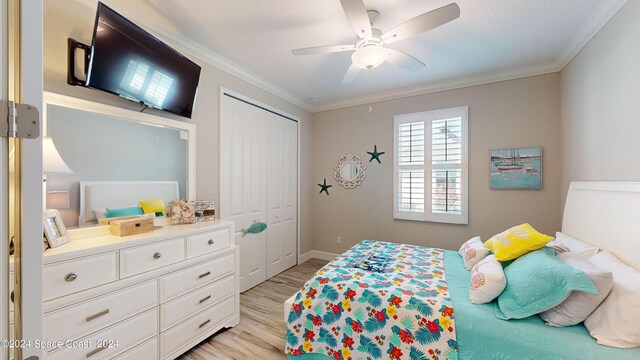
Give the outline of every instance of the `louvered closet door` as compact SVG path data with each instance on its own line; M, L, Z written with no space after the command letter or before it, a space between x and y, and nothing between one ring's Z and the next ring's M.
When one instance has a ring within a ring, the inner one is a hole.
M269 113L268 120L268 167L267 194L268 214L267 257L267 278L272 277L296 264L297 242L297 123L283 117Z
M222 219L235 221L234 242L240 246L240 284L241 292L251 288L267 279L267 231L256 234L247 234L243 238L241 229L249 227L255 221L267 222L267 139L266 134L268 121L267 112L229 97L222 96L221 113L220 203L220 215Z

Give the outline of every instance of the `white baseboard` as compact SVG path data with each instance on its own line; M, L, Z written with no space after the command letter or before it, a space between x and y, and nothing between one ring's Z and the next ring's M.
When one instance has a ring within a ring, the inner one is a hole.
M299 260L299 264L301 264L307 261L312 258L315 258L323 260L328 260L326 261L332 260L339 256L341 254L338 254L327 252L316 250L312 250L300 255Z

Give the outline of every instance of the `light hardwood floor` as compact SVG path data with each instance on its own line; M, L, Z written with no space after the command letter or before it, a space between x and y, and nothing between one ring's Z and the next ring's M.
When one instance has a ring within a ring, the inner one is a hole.
M313 276L318 269L325 265L327 261L312 259L302 264L291 268L242 294L240 298L240 324L233 328L221 331L201 343L183 355L179 360L256 359L264 360L275 359L285 359L284 349L285 341L284 337L285 329L283 310L283 302L301 288L305 281Z

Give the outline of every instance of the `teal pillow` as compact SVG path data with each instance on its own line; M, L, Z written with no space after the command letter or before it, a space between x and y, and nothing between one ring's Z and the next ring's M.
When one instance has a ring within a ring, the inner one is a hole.
M556 256L556 252L553 248L545 246L537 251L542 251L551 256ZM510 265L512 263L518 259L513 259L515 260L510 260L502 262L499 263L501 264L503 269Z
M137 206L133 207L119 208L112 209L108 209L106 213L105 212L105 217L108 218L127 216L143 215L144 213L141 207Z
M522 319L547 310L556 306L566 299L572 291L582 291L596 296L599 292L593 282L587 274L568 265L556 257L548 254L542 250L536 250L520 257L504 269L507 284L504 290L497 299L495 310L495 315L500 319Z

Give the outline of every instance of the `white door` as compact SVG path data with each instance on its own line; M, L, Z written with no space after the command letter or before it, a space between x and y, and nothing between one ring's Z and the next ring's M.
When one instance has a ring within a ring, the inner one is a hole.
M0 272L2 288L1 311L0 315L2 339L7 339L8 331L7 317L8 303L8 241L9 223L18 224L22 240L22 255L20 261L14 259L14 273L21 273L21 307L16 306L13 313L16 326L12 326L24 341L40 340L43 336L42 277L42 142L41 138L17 142L20 156L15 158L20 164L20 188L15 187L9 188L9 179L8 160L10 155L7 138L0 138L0 193L0 204L3 208L0 212L0 249L2 258ZM0 9L0 46L0 99L5 100L21 100L20 102L34 105L40 110L42 106L43 76L42 30L43 2L37 1L10 0L1 2ZM18 358L31 360L42 359L42 349L31 345L17 351ZM13 192L20 201L21 207L19 212L7 212L9 191ZM0 347L0 358L4 360L9 356L8 348ZM15 80L9 89L8 80L11 76ZM14 10L20 8L20 16L16 16ZM19 28L11 26L18 20ZM15 90L18 85L21 89L20 94ZM20 44L13 41L19 38Z
M220 215L222 219L235 221L234 241L240 248L240 290L244 292L267 279L266 259L267 245L267 232L243 234L242 230L250 227L254 221L266 222L267 198L267 163L266 150L267 113L259 109L224 95L221 98L220 207Z
M297 172L297 122L285 118L268 112L268 179L267 183L268 223L267 248L267 278L270 278L295 265L297 261Z
M0 206L2 206L0 213L0 281L1 286L0 291L0 340L9 339L9 254L9 242L8 215L6 210L8 207L8 158L9 160L7 139L4 137L0 137ZM7 59L6 47L7 41L5 25L0 26L0 100L7 100L7 95L6 91L8 86L6 65ZM0 24L6 24L6 18L7 10L4 0L0 9ZM7 359L9 355L9 351L8 347L0 347L0 359ZM0 121L6 121L6 119L0 119Z

